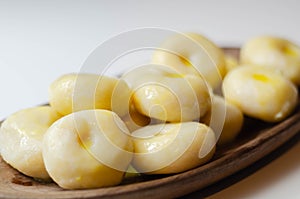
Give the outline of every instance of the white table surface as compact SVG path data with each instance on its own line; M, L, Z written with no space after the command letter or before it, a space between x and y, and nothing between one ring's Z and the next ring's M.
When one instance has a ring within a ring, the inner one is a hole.
M300 44L300 30L299 26L300 18L300 4L298 0L263 1L253 0L249 1L227 0L194 1L190 0L180 1L161 1L157 0L147 1L114 1L104 0L78 1L74 0L30 1L0 0L0 88L1 92L0 103L0 115L1 119L18 110L46 102L48 95L47 90L50 83L62 74L79 71L81 66L87 57L98 45L117 34L137 28L146 27L154 27L165 28L180 31L192 31L204 34L221 46L239 46L253 36L264 34L281 36ZM210 197L214 199L221 198L283 198L287 196L291 198L299 198L300 194L299 184L300 180L300 142L289 151L254 174Z

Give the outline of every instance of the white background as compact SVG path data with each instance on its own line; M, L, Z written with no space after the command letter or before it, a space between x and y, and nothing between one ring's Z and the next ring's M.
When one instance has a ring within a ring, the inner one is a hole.
M254 36L264 34L280 36L300 44L300 5L298 0L263 1L255 0L248 1L242 0L229 0L225 1L219 0L194 1L190 0L180 1L163 1L159 0L143 1L115 1L109 0L73 1L69 0L29 1L0 0L0 88L1 92L0 99L0 115L1 119L20 109L47 102L48 95L47 90L50 83L64 73L77 72L88 55L100 44L106 40L122 32L131 30L135 28L148 27L168 28L178 31L192 31L202 33L221 46L240 46L248 39ZM212 198L281 198L285 197L296 198L300 195L299 185L300 181L300 163L298 155L300 151L300 143L293 148L293 149L253 175L213 196Z

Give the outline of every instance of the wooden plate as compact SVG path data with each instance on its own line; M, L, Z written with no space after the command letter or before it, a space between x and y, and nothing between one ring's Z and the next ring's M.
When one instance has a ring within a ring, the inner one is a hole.
M159 196L161 198L172 198L182 196L208 186L221 180L243 169L269 154L271 152L285 143L298 133L300 128L300 104L292 115L282 122L274 124L265 123L251 118L246 118L243 129L235 143L227 147L222 148L218 148L214 157L209 163L194 169L178 174L165 176L161 175L151 176L141 176L125 180L121 185L113 187L96 189L82 190L64 190L60 188L54 183L41 183L23 175L9 166L0 158L0 198L65 198L83 198L87 199L116 197L117 198L155 198ZM237 57L240 49L234 48L224 48L226 53Z

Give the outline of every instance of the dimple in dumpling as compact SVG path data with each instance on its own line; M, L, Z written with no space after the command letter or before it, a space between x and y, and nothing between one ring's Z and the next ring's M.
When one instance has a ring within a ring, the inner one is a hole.
M143 115L136 110L135 106L131 100L130 102L129 113L121 118L123 120L130 132L132 132L140 128L149 124L150 124L152 119L144 115Z
M43 155L46 168L52 179L61 187L67 189L79 189L104 187L116 185L122 181L124 173L131 162L133 149L131 140L129 136L129 132L122 120L113 112L105 110L83 110L65 116L52 125L45 134L43 150Z
M54 109L48 106L41 106L39 107L30 108L19 111L15 113L10 116L2 123L0 131L0 149L1 155L5 161L13 167L26 175L36 178L47 180L50 178L45 168L42 155L42 144L44 135L47 130L50 126L54 122L61 117Z
M152 62L155 64L159 64L170 67L175 69L179 72L183 74L187 74L198 75L202 76L214 89L218 87L221 83L222 79L226 73L224 52L214 43L204 36L196 33L184 33L182 34L176 34L166 39L162 44L158 50L154 51Z
M196 122L186 122L182 123L174 123L151 125L143 127L132 133L135 152L132 163L133 167L140 173L155 174L168 174L182 172L194 168L207 162L211 159L215 151L216 138L214 132L204 124Z
M54 107L57 111L63 115L66 115L76 111L91 109L102 109L111 110L115 112L120 116L124 116L128 113L129 105L129 100L131 93L131 91L125 81L121 80L115 78L102 75L90 74L66 74L57 79L50 85L49 92L49 101L52 107Z
M159 66L157 65L144 65L125 74L122 78L131 86L133 93L133 101L137 110L144 115L153 118L164 121L175 122L188 121L197 120L206 113L210 106L210 88L200 76L190 75L184 75L180 74L173 69Z
M242 110L242 112L249 116L269 122L277 122L282 120L288 116L294 109L297 103L298 93L296 86L287 79L279 72L268 68L256 66L241 66L228 73L223 82L223 93L226 100L234 104Z

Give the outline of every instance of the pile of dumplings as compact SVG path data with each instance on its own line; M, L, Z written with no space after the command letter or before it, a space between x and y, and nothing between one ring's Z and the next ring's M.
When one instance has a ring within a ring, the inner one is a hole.
M0 152L4 161L25 175L41 180L52 180L65 189L83 189L113 186L120 184L129 169L146 175L157 174L170 174L182 172L197 167L210 161L217 148L233 143L243 125L244 115L268 122L280 122L292 113L298 102L298 87L300 83L300 48L288 40L270 36L263 36L250 39L242 46L239 60L225 55L222 49L202 35L195 33L185 33L171 36L161 44L161 48L154 51L151 63L127 71L119 78L93 74L66 74L53 81L49 88L49 105L30 108L16 112L10 116L2 123L0 131Z

